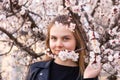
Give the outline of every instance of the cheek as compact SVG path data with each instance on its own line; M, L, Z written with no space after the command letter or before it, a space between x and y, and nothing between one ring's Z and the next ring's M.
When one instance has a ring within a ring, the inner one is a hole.
M53 42L51 41L49 41L50 50L51 48L52 50L55 46Z
M67 43L64 45L66 49L71 50L75 50L76 46L76 44L73 40L73 42Z

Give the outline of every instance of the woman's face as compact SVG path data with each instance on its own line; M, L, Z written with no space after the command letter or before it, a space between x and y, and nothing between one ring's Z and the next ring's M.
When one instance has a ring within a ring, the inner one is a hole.
M71 31L67 29L66 28L63 24L63 26L59 26L53 25L50 30L50 37L49 42L50 48L52 52L52 53L57 54L62 50L67 50L72 51L70 50L75 50L76 46L76 41L74 36L72 32L73 31Z

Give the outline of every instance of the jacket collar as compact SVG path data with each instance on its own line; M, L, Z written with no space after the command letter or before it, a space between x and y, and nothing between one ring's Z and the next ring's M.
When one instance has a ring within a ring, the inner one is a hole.
M50 64L53 62L53 58L52 60L39 62L37 62L33 65L36 65L36 68L49 68Z

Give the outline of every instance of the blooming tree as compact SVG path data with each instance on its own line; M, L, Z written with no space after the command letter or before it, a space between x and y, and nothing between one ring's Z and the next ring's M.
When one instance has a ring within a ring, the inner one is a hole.
M88 52L88 57L91 63L92 61L94 65L95 64L101 62L103 63L103 71L107 72L110 76L109 75L108 80L116 80L118 76L119 78L120 76L120 1L118 0L113 0L109 1L105 0L95 0L97 1L91 0L84 0L86 1L80 0L65 0L65 6L70 12L73 17L75 17L77 25L79 26L82 31L83 28L84 34L86 34L87 39L83 38L85 37L82 38L86 40L86 44L89 54Z
M25 78L28 66L32 63L40 60L41 53L43 52L44 48L44 43L46 31L46 27L49 22L56 16L60 14L67 14L71 15L76 22L76 24L79 28L81 30L81 34L86 43L87 51L88 51L87 58L90 61L94 63L102 62L103 64L102 70L101 74L107 73L107 76L106 74L108 80L115 80L119 79L120 75L120 0L55 0L4 0L0 0L0 80L24 80Z

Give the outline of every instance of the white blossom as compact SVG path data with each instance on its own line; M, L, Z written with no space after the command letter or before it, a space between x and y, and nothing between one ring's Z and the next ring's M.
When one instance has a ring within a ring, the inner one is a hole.
M70 7L75 5L76 1L77 0L65 0L65 3L66 7Z
M78 53L76 53L73 51L68 52L67 50L63 51L60 51L58 55L59 58L64 61L65 60L70 59L74 61L77 61L79 57Z
M90 45L92 49L95 53L100 53L100 46L99 48L100 44L95 38L94 40L90 40L91 45Z
M96 55L96 62L99 63L100 63L102 58L101 57L99 54L97 57Z
M74 13L78 13L78 15L81 11L81 7L77 6L72 6L71 8Z
M0 17L0 21L6 19L6 16L3 14L1 14Z
M63 61L67 60L67 53L64 51L60 51L58 55L59 58Z
M89 30L91 31L88 32L89 40L96 38L99 38L99 34L97 32Z
M120 57L120 52L118 50L116 53L115 52L113 57L116 59L119 59Z
M89 54L91 58L92 56L94 58L95 57L95 53L91 51Z
M113 61L113 59L114 59L112 55L109 55L108 58L109 61Z
M66 7L65 9L64 7L60 5L59 7L58 5L58 14L63 15L70 13L69 12Z

